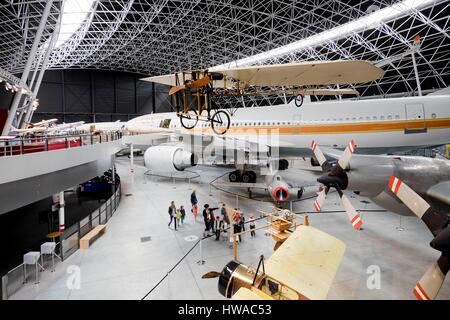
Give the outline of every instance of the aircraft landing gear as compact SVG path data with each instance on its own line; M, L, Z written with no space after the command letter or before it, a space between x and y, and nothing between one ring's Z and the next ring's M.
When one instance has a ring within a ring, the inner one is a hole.
M240 182L241 180L241 175L239 170L238 170L231 172L229 175L229 181L232 182Z
M253 171L245 171L241 174L240 170L235 170L229 174L229 178L230 182L237 182L252 183L256 182L256 173Z
M300 188L297 193L297 197L299 200L302 196L304 191L304 188Z
M251 171L245 171L242 175L242 182L247 183L254 183L256 180L256 176L255 172Z

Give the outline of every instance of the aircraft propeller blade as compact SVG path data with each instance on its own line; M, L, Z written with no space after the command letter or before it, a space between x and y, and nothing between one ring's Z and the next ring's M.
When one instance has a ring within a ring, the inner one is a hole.
M418 217L421 219L425 213L430 207L428 203L413 190L399 179L395 176L391 176L389 182L389 189Z
M323 171L328 171L331 167L330 163L327 160L321 150L318 146L316 142L313 140L311 143L311 148Z
M344 193L339 189L337 189L339 195L341 200L342 206L343 206L352 225L354 229L359 230L361 230L360 229L362 225L362 221L360 216L356 211L351 203Z
M329 187L324 187L322 191L320 192L313 205L315 210L318 212L320 212L323 205L326 199L326 196L329 190Z
M436 297L441 287L450 268L450 226L445 216L438 213L418 194L404 182L394 176L391 176L388 185L390 190L418 217L425 223L434 236L434 239L430 242L430 246L435 249L443 253L438 260L432 264L422 277L417 283L412 292L418 300L430 300Z
M351 140L348 144L343 154L335 165L333 166L328 162L315 141L312 141L311 148L325 173L316 180L321 183L326 187L318 196L314 203L314 208L317 212L321 211L323 204L326 199L326 195L331 187L335 188L338 192L343 206L354 229L360 230L362 223L361 217L356 211L348 199L341 190L345 190L348 184L348 178L345 172L345 170L349 163L349 161L356 148L356 144L354 140Z
M435 237L447 223L447 218L440 214L434 211L426 201L411 188L405 183L396 177L395 176L391 176L388 184L389 188L411 211L419 218L425 223Z
M352 139L348 144L342 156L341 157L338 161L337 165L333 166L332 171L333 174L338 175L342 173L346 168L347 167L351 157L354 152L356 148L356 145L354 140Z
M413 291L415 297L419 300L430 300L435 299L441 288L447 274L450 268L449 256L444 254L440 256L437 262L433 263L419 281L416 285Z
M211 272L208 272L202 276L202 279L207 279L219 277L222 274L219 272L213 271L209 271Z

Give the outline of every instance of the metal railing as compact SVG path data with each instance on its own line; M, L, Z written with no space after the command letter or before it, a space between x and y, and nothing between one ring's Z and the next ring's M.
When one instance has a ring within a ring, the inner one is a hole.
M115 132L104 132L97 134L86 134L54 135L28 136L18 137L11 139L0 139L0 157L5 156L13 156L32 153L79 147L118 140L122 138L122 133L119 131Z
M85 235L99 224L106 224L115 212L120 202L121 196L121 185L118 184L117 188L111 197L96 210L80 221L79 221L65 230L56 246L55 252L60 258L62 262L79 249L79 239ZM28 268L25 275L24 265L23 263L8 271L1 279L1 285L0 289L1 293L1 299L6 300L13 294L19 290L25 283L30 274L34 273L33 268Z

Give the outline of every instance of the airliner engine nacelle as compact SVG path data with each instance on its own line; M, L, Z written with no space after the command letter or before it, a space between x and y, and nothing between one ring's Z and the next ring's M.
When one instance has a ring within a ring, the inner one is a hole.
M195 166L198 162L198 158L195 154L185 151L182 147L178 146L156 146L148 148L145 152L144 157L144 163L145 167L154 172L163 173L167 173L179 171L182 171L187 168Z
M345 189L354 191L363 196L371 198L375 203L388 210L400 214L413 214L410 209L395 196L386 186L386 184L391 175L395 175L425 197L427 201L434 204L439 210L439 203L433 198L427 198L427 192L433 185L437 183L436 178L432 179L428 177L438 177L443 181L448 181L450 177L446 172L450 172L450 165L447 160L441 160L423 157L395 156L360 156L356 155L350 160L349 167L346 173L348 184Z
M290 187L286 181L279 175L276 175L272 177L272 181L268 182L269 187L269 191L272 197L276 202L281 203L288 201L290 193ZM271 176L266 177L269 178L269 177Z

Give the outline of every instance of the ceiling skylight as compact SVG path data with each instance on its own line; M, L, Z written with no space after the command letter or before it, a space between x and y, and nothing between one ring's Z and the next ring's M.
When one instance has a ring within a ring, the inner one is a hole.
M93 5L96 0L65 0L61 20L61 24L60 31L55 47L58 47L65 43L80 27L86 20L93 7Z

